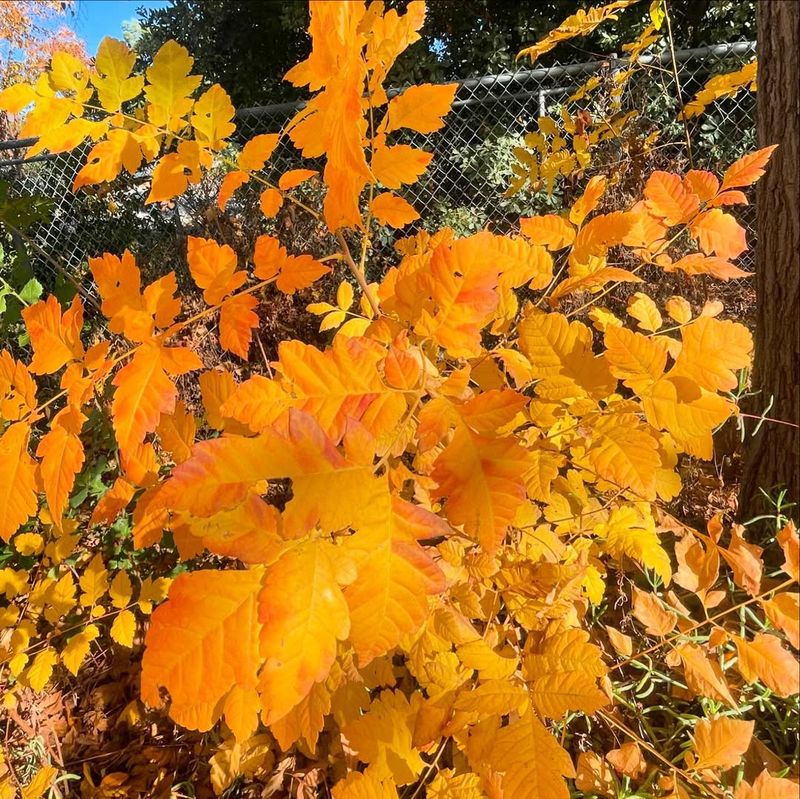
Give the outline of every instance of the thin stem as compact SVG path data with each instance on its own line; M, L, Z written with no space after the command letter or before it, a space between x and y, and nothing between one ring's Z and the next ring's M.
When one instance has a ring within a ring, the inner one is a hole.
M381 312L377 301L373 295L363 272L355 262L348 245L341 231L337 231L335 235L339 243L345 260L351 272L354 276L367 299L376 317L380 316Z
M668 0L663 0L663 5L668 35L668 40L671 57L672 67L672 72L676 87L678 105L682 106L682 89L677 68L677 63L674 44ZM686 141L688 158L690 166L694 168L693 154L690 134L688 124L685 115L681 114Z

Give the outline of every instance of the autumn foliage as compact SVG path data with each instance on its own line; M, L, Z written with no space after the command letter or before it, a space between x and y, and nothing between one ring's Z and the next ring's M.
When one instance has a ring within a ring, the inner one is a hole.
M613 797L618 778L638 780L647 769L658 796L719 795L751 742L753 723L729 717L755 682L782 698L796 694L798 535L790 524L776 538L784 555L767 576L759 547L715 517L704 532L687 527L665 509L681 493L680 461L714 457L713 431L738 414L733 392L753 353L750 333L712 303L698 313L679 295L659 307L642 276L680 271L690 279L731 280L745 275L735 262L748 245L734 210L767 166L772 147L745 156L723 172L652 173L628 207L608 207L609 176L596 175L564 213L523 218L508 236L486 230L467 237L421 229L398 241L396 265L370 285L363 272L376 226L405 227L419 216L402 191L420 178L433 156L408 142L445 125L456 85L415 85L389 100L383 86L395 58L418 37L425 4L413 1L402 15L377 3L311 2L311 55L286 75L311 98L280 133L260 135L233 150L234 110L221 86L204 87L185 48L168 42L143 75L134 73L135 54L119 41L104 39L92 68L63 52L35 83L16 85L0 94L0 107L26 114L22 135L39 137L36 151L66 152L88 137L94 142L75 189L146 168L152 173L147 203L169 202L220 161L228 167L217 201L223 209L245 184L256 184L267 220L288 203L323 221L337 246L326 258L294 251L292 242L264 233L245 257L220 241L189 236L185 260L206 308L189 316L172 272L145 285L132 252L99 254L89 262L109 335L86 341L80 298L64 309L53 296L24 310L31 357L0 355L0 536L41 567L0 570L0 591L6 596L0 652L10 698L20 686L41 690L62 667L76 675L97 638L142 650L141 699L192 731L222 725L222 754L242 765L256 751L269 763L294 747L309 757L324 751L334 799L397 797L404 786L426 785L427 797L568 797L571 789ZM277 359L242 381L198 357L184 336L199 319L215 318L220 346L247 361L263 302L307 288L336 273L337 303L314 303L331 343L322 349L295 339L281 342ZM689 734L681 763L666 763L617 710L619 676L640 651L654 653L708 712ZM174 545L193 569L136 583L79 542L123 513L131 514L136 548ZM69 502L84 463L87 413L98 402L112 420L120 474L96 505ZM569 742L569 724L587 716L627 739L620 747L579 752ZM790 796L795 786L767 771L737 786L737 799ZM274 174L269 163L280 136L288 138L315 167ZM623 596L632 603L627 632L597 620ZM602 304L621 283L638 283L623 318ZM741 624L731 594L759 616L763 629L754 636ZM195 416L177 384L198 384L205 413ZM322 209L310 207L296 191L311 180L323 188ZM220 791L246 768L238 766L216 783Z

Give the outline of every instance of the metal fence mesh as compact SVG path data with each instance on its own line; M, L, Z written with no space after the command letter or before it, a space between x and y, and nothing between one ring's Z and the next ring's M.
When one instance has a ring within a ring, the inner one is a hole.
M559 187L551 196L529 188L510 198L502 196L511 176L514 149L541 116L558 110L559 104L591 75L610 76L627 62L611 58L600 61L552 66L461 81L444 129L429 135L412 134L408 140L435 153L425 178L404 192L429 228L450 225L462 234L486 227L502 231L519 217L552 209L569 200L570 185ZM206 227L222 173L213 173L168 207L143 205L148 188L148 175L123 175L112 184L72 193L71 184L86 155L86 147L66 154L25 159L24 142L0 142L0 179L9 183L11 195L30 194L54 199L53 219L31 230L31 256L41 280L52 278L58 265L79 280L85 279L87 257L131 248L158 273L183 262L184 236ZM712 104L702 116L685 125L677 120L677 112L711 76L735 70L755 58L755 42L742 42L677 52L674 59L681 88L675 85L672 56L668 53L643 57L640 62L649 68L638 71L625 90L624 108L636 111L640 129L661 128L664 143L652 168L707 168L716 172L755 145L755 96L745 91ZM238 111L235 141L241 143L257 133L278 131L297 109L293 103ZM277 173L299 164L299 154L285 137L270 163ZM753 243L755 212L749 205L740 217ZM743 255L743 268L751 267L752 253ZM389 232L381 242L386 249L392 243ZM237 198L233 208L249 201L246 196Z

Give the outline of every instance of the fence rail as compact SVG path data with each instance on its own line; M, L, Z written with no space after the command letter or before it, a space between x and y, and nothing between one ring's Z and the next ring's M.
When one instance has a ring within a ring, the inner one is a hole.
M429 135L413 134L408 140L435 153L426 177L404 193L430 227L452 225L459 232L469 232L487 226L504 229L520 216L558 207L563 198L559 190L550 198L545 192L528 189L511 198L502 196L511 175L514 147L521 144L526 131L592 74L611 75L627 66L627 59L613 57L461 80L444 129ZM87 257L131 248L157 272L183 262L183 237L205 227L221 174L213 172L167 209L143 205L147 175L125 175L108 185L72 193L71 185L86 156L87 145L70 153L24 157L34 139L0 142L0 180L8 183L10 195L40 195L53 199L53 218L30 231L31 256L41 280L53 276L56 262L80 281L85 279ZM713 104L703 116L690 122L687 129L676 118L679 110L712 75L735 70L755 57L755 42L737 42L675 52L675 66L680 86L675 85L670 52L642 56L637 63L654 68L638 71L626 90L625 106L638 112L642 124L664 129L664 158L681 167L689 165L687 133L691 143L692 166L717 170L753 147L755 136L755 100L746 92ZM286 103L239 110L234 140L240 143L258 133L278 131L302 103ZM289 140L283 138L272 160L276 169L288 169L300 159ZM755 215L751 206L744 221L753 240Z

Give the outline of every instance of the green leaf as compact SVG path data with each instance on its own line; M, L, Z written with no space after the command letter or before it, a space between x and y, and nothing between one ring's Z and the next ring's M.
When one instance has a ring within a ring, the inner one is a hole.
M41 296L43 291L43 287L36 278L32 278L19 290L18 295L22 301L30 305L36 302Z

